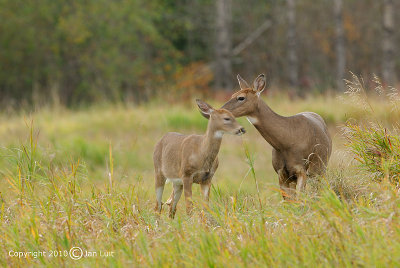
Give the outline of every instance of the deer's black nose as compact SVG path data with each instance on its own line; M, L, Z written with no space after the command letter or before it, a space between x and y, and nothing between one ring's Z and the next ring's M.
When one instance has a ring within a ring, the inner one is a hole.
M246 131L243 127L240 129L240 132L244 133L242 134L246 133Z

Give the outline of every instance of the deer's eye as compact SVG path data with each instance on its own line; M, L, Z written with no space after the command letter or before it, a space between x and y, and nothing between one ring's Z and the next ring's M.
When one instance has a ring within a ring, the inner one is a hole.
M229 121L232 119L228 118L224 118L224 120L228 122Z
M245 97L242 96L237 98L239 99L237 100L241 101L245 100Z

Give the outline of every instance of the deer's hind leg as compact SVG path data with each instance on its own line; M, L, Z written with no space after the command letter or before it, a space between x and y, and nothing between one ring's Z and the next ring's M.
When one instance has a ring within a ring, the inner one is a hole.
M155 184L156 200L155 211L159 213L161 213L162 207L162 197L164 189L166 178L160 173L156 173L155 178Z
M209 198L211 186L211 180L209 180L205 183L203 183L199 186L201 186L201 190L203 197L204 201L208 203L209 202Z
M304 169L303 167L296 172L297 181L296 190L296 195L299 197L302 191L303 192L304 190L306 185L307 179L307 175L305 170Z

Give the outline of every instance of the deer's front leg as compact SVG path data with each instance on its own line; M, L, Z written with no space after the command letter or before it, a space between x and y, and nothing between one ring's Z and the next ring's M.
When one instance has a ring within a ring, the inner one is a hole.
M178 183L174 183L173 188L173 196L171 197L172 199L170 207L169 217L172 218L174 218L175 217L176 209L177 204L181 196L183 188L182 184Z
M204 202L203 203L203 209L201 213L201 218L205 223L207 219L205 215L205 214L208 209L209 198L211 187L211 178L206 181L204 181L201 185L201 190Z
M165 203L167 205L171 205L173 203L174 193L174 188L169 198Z
M292 194L292 190L290 189L289 180L289 179L286 173L283 169L281 169L278 171L280 190L281 188L281 193L284 200L288 200L291 198Z
M186 176L183 180L184 196L185 194L186 210L187 214L190 215L192 214L192 206L193 208L192 201L192 187L193 181L191 178L187 177Z

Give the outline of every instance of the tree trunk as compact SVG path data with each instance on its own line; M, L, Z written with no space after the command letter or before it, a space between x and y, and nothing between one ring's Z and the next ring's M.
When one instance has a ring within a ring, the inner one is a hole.
M232 0L216 0L216 45L215 49L216 53L215 78L216 88L226 90L232 90L233 83L234 79L232 71L232 48L231 31L232 9L231 11Z
M344 81L343 81L345 73L346 63L345 41L343 23L343 0L334 0L334 14L335 26L336 38L335 42L336 58L336 89L341 92L345 91L344 90Z
M296 21L296 0L287 0L287 18L288 22L287 41L287 46L288 68L288 74L290 86L294 88L298 88L298 59L296 49L297 49L296 28L295 29Z
M383 38L382 42L383 56L382 70L383 80L386 85L394 86L395 80L395 73L394 66L395 68L394 55L394 11L394 0L383 0Z

